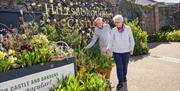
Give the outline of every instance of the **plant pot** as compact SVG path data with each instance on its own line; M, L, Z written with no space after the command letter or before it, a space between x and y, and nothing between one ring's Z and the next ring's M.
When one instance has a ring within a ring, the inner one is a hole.
M97 67L96 72L101 74L101 75L105 76L106 79L110 79L110 75L111 75L112 68L98 68Z

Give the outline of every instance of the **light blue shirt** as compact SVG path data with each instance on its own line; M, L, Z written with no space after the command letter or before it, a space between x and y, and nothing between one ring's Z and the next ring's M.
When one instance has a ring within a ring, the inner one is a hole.
M95 31L95 33L94 31L93 37L91 41L87 46L86 48L90 48L95 44L98 39L99 43L99 44L101 51L102 51L106 50L111 34L111 29L109 25L108 24L104 24L103 27L104 28L97 28L96 26Z
M134 38L130 27L126 25L125 24L124 29L122 32L118 31L118 29L116 27L112 29L110 40L108 44L108 45L107 49L111 49L112 51L116 53L120 53L133 52L135 44L134 42Z

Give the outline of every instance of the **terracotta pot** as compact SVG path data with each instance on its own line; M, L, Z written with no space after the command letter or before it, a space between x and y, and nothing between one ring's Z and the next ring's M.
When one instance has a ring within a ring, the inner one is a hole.
M110 79L110 75L111 75L112 68L98 68L97 67L96 72L101 74L101 75L105 76L106 79Z

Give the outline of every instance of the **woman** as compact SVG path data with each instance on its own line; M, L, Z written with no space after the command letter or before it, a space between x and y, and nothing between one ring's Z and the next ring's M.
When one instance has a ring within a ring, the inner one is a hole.
M126 82L126 78L128 66L129 58L130 54L132 54L134 49L134 40L132 32L130 27L126 25L123 23L123 19L122 15L117 15L113 18L114 24L115 22L116 27L113 28L111 34L110 40L108 44L107 51L111 51L113 52L113 56L116 64L117 70L117 74L119 82L118 86L117 84L117 89L121 89L123 86L124 82Z

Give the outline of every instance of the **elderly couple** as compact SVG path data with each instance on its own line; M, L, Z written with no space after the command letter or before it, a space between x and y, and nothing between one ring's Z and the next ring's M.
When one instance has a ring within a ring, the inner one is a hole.
M133 35L130 27L124 24L123 18L122 15L117 15L113 18L114 24L115 22L115 27L111 30L110 26L107 24L103 24L103 19L99 17L95 19L95 23L96 25L94 34L92 39L90 43L85 47L86 49L90 48L94 45L97 40L99 41L99 45L101 50L101 53L106 55L112 53L116 64L117 70L117 75L119 82L118 86L117 84L117 89L121 89L126 81L127 70L128 68L129 56L133 54L134 44L135 46Z

